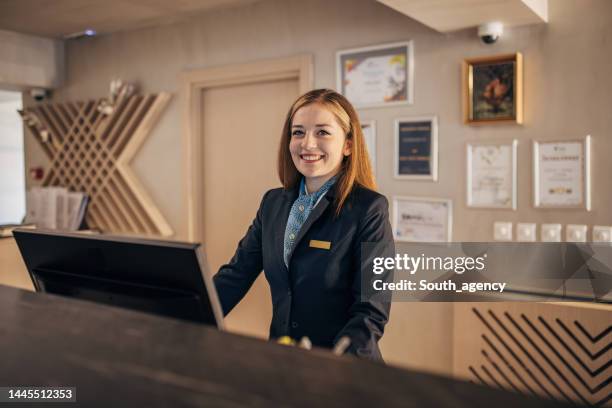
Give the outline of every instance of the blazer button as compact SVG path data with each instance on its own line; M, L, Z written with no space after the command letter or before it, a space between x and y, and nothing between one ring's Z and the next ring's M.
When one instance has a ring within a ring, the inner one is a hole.
M294 321L294 322L291 323L291 327L295 329L296 328L298 327L298 323Z

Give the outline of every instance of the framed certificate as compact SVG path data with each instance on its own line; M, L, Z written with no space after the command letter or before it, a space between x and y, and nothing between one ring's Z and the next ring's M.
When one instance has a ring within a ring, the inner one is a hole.
M587 135L583 140L541 142L533 141L533 169L534 191L534 207L539 208L581 208L590 211L591 207L590 156L591 135Z
M414 117L412 118L401 118L395 120L395 147L394 170L394 177L398 179L437 181L438 143L438 126L436 117Z
M467 144L467 206L482 208L500 208L516 210L517 206L517 140L506 143Z
M362 121L361 126L367 150L368 150L370 160L374 174L376 175L376 123L373 119L368 121Z
M393 197L393 225L394 237L396 241L413 242L450 242L452 239L452 201L448 199L413 197Z
M413 48L413 42L410 41L337 51L336 71L337 90L341 93L357 108L388 106L413 103L413 73L414 69Z

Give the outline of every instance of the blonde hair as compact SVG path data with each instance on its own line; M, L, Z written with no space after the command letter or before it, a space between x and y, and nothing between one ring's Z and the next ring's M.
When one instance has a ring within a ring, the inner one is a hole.
M337 180L336 209L336 215L339 213L348 196L356 184L372 190L376 190L376 184L368 154L361 126L356 111L347 99L339 93L329 89L315 89L301 96L294 102L288 111L282 132L278 156L278 173L280 181L285 189L295 188L302 176L294 165L289 149L293 117L298 110L306 105L319 104L323 106L333 113L344 132L347 140L351 140L351 154L344 157Z

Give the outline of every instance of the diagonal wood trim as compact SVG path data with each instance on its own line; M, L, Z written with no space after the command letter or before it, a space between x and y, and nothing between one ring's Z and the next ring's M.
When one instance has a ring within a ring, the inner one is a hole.
M567 362L559 352L555 348L525 315L521 316L529 326L554 354L574 376L592 395L593 392L588 385ZM532 346L545 360L549 365L565 383L583 402L588 403L586 399L574 386L571 382L550 359L533 341L530 337L524 334ZM512 320L516 327L521 327L516 324L517 323ZM540 321L546 325L545 321L541 320ZM519 330L523 330L519 328Z
M499 365L494 361L491 358L487 352L484 349L480 351L487 361L496 371L513 390L518 393L523 393L510 379L501 369Z
M517 354L503 339L499 334L489 323L476 308L472 308L473 311L479 319L487 328L494 336L504 347L518 363L524 371L528 374L530 379L536 384L538 385L542 392L546 394L549 398L553 399L554 397L550 392L539 380L536 375L532 372L521 358ZM564 394L563 394L569 402L572 399ZM531 356L527 354L529 358ZM519 347L521 346L519 343Z
M593 378L605 370L612 365L612 359L609 360L602 365L598 368L594 370L589 369L586 365L568 345L561 339L557 336L558 340L583 367ZM564 323L558 319L556 319L558 323L583 351L589 357L592 362L605 354L604 353L610 349L610 344L602 349L598 352L592 355L586 348L574 335Z
M540 304L491 304L485 308L469 306L457 306L455 310L459 313L455 335L459 337L454 351L463 355L455 359L455 371L473 382L522 393L542 396L575 404L584 404L590 406L609 406L612 396L612 378L610 371L612 361L607 345L609 309L591 308L583 306ZM581 329L565 323L563 317L584 327L588 323L589 330L583 333ZM591 351L591 356L600 352L603 346L605 361L600 354L598 360L591 360L586 351ZM481 344L474 341L476 332ZM465 319L472 315L475 319ZM598 352L592 351L597 346Z
M609 326L600 333L594 336L591 335L582 324L581 325L579 321L574 321L574 323L579 330L593 343L596 343L604 337L609 334L612 333L612 325Z
M503 355L498 349L484 333L481 336L489 346L508 368L513 374L530 393L530 394L534 396L538 396L538 395L529 384L525 381L524 377L519 374L515 368Z

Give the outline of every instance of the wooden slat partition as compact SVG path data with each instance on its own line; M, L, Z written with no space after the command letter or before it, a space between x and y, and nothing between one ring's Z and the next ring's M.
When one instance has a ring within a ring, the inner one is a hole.
M151 235L171 236L174 232L130 167L130 163L166 107L171 96L168 92L151 95L134 95L117 102L113 113L104 116L97 108L104 99L58 104L50 104L24 109L23 114L34 115L41 124L24 124L40 144L50 160L50 166L43 181L43 186L63 186L72 191L84 191L90 196L90 210L87 215L87 222L90 228L96 228L106 232ZM42 136L43 131L48 132L48 138Z

